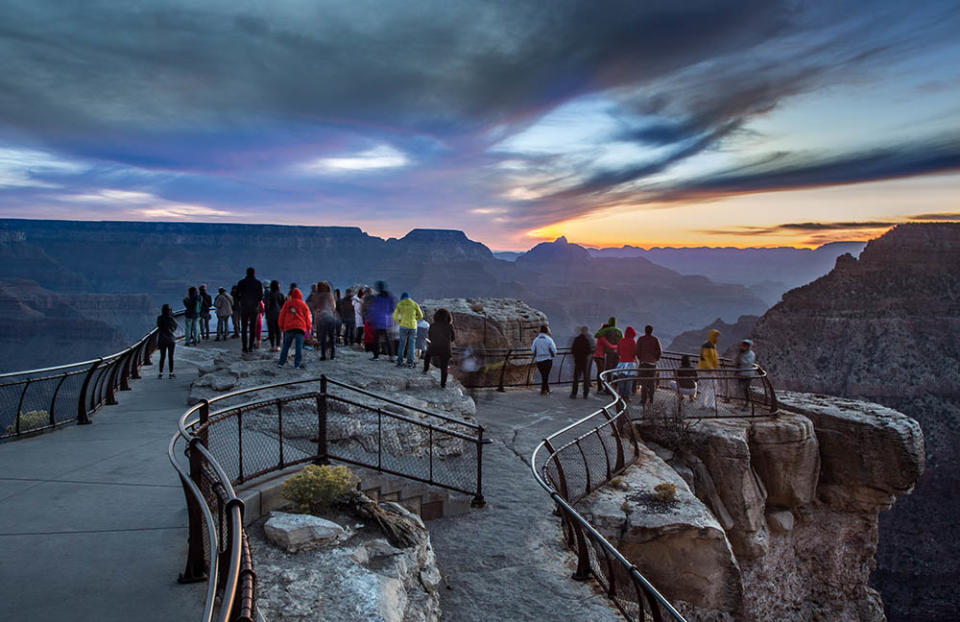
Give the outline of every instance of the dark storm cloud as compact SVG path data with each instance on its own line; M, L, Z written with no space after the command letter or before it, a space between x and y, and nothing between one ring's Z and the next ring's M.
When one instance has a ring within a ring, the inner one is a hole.
M768 235L806 233L813 234L831 232L858 231L888 228L897 225L900 221L849 221L845 222L808 222L786 223L767 227L751 226L744 226L721 229L701 230L698 232L709 235L728 235L733 234Z
M960 221L960 212L950 212L948 213L929 213L910 216L908 220L915 221Z

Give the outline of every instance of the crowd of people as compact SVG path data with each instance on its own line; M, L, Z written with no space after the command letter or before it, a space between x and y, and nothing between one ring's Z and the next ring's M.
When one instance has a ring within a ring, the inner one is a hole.
M658 382L658 365L663 355L662 343L654 334L654 327L648 324L644 328L644 334L639 336L632 326L621 332L615 317L610 317L591 338L589 328L583 325L573 340L570 352L574 362L573 380L570 398L576 398L582 384L582 398L587 399L592 384L591 367L596 369L596 391L605 391L600 373L610 370L622 370L618 375L623 378L621 396L629 402L639 392L641 405L645 408L652 405ZM673 373L674 379L669 381L669 387L691 402L698 398L700 407L716 409L717 374L697 372L721 369L718 350L719 330L711 329L700 350L695 368L689 355L682 355L679 367ZM549 378L558 349L547 326L543 326L529 348L541 377L541 395L550 394ZM734 365L740 394L746 404L750 404L750 384L755 375L756 356L752 348L752 340L744 339L739 345Z
M294 282L284 295L278 281L262 282L257 278L255 268L249 267L245 277L232 286L230 292L221 286L215 299L211 297L205 284L190 287L184 300L185 346L194 346L210 338L210 320L215 312L217 320L214 342L240 338L242 352L249 353L261 348L263 327L265 322L270 351L279 352L278 367L284 367L292 347L294 351L294 368L304 368L303 349L309 345L320 352L319 360L335 359L337 346L356 347L371 352L371 360L394 359L398 367L414 368L416 356L423 360L423 373L428 373L431 363L441 370L441 387L445 386L452 345L455 339L452 314L447 309L437 309L430 323L417 302L405 291L398 300L383 281L378 281L375 288L361 287L346 289L343 295L326 280L311 284L307 298ZM162 378L164 362L169 358L169 375L173 377L173 355L177 325L170 306L165 304L157 322L161 359L160 374Z
M393 359L398 367L414 368L416 356L423 359L423 374L433 365L441 370L441 386L445 386L455 337L452 314L446 309L438 309L429 322L420 306L406 291L397 299L382 280L373 288L363 286L347 289L343 295L326 280L311 284L307 298L294 282L284 295L278 281L260 282L252 266L228 293L222 286L212 299L205 284L190 287L184 300L185 346L193 346L210 339L212 312L217 316L215 342L239 337L244 354L259 349L265 320L270 350L279 353L277 365L283 368L293 348L295 368L304 368L303 351L307 345L319 351L319 360L335 359L338 346L355 347L369 351L372 360ZM571 398L576 398L582 385L582 396L587 399L593 381L590 370L594 368L597 391L605 391L600 374L608 370L620 370L622 397L631 401L637 392L644 408L653 403L663 349L650 324L639 337L632 326L622 331L612 316L591 337L589 327L581 327L570 348L574 364ZM706 341L702 344L695 367L689 355L684 355L669 384L681 397L710 409L716 408L717 375L697 372L721 369L718 345L720 330L710 330ZM529 348L541 379L541 395L550 394L550 374L559 350L547 326L543 326ZM157 319L161 378L165 361L169 363L169 377L173 377L173 355L177 323L168 304ZM750 339L741 342L735 363L741 395L748 404L756 360Z

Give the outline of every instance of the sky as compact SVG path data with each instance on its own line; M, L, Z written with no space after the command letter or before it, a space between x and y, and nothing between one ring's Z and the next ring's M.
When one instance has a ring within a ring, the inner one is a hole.
M99 220L144 220L360 226L373 235L399 236L416 227L460 229L494 249L521 249L561 236L591 246L815 246L829 241L870 239L898 222L960 219L960 4L954 0L872 1L589 1L555 0L319 1L169 0L67 3L42 0L5 0L0 9L0 217Z

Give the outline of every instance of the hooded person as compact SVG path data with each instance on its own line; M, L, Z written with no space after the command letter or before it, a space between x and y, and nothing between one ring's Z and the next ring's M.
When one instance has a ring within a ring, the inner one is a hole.
M636 332L633 327L628 327L625 332L624 336L618 341L616 349L618 357L618 362L615 369L625 370L617 376L631 379L618 384L624 389L617 392L626 400L630 400L635 391L636 381L636 371L637 367L636 358L636 342L634 339Z
M752 379L756 376L756 355L752 348L753 342L749 339L743 339L739 347L735 360L737 378L740 389L740 392L744 399L744 409L750 409L751 395L750 387Z
M294 289L282 307L278 320L279 327L283 332L283 342L277 367L283 367L286 361L291 344L295 344L295 354L294 367L303 369L302 354L304 336L312 332L312 314L304 301L300 289Z
M380 280L377 284L378 293L373 298L368 311L370 321L375 331L372 360L378 360L382 347L386 352L388 356L392 354L392 341L389 334L393 324L393 315L397 302L387 289L386 283Z
M716 408L717 379L715 371L720 369L718 349L717 345L721 332L716 329L711 329L708 334L708 339L701 345L697 368L701 370L706 370L707 374L697 373L701 381L700 401L699 406L712 409Z
M174 369L174 353L176 341L176 337L177 323L173 315L172 310L169 304L164 304L161 310L161 314L157 319L157 345L160 352L160 357L158 379L162 378L165 360L169 362L169 378L175 378Z
M393 312L393 320L399 325L399 345L396 363L398 367L404 365L404 356L406 356L406 366L412 368L414 364L414 352L416 343L417 329L418 322L423 318L423 311L417 302L413 300L407 292L403 292Z
M434 313L433 320L428 329L428 345L424 357L423 373L426 374L429 370L431 363L440 369L440 385L442 389L446 386L448 367L452 350L452 344L455 340L455 333L453 327L453 316L446 308L440 308Z
M617 321L615 317L611 316L603 326L595 333L594 337L598 339L602 336L614 345L625 335L617 326Z

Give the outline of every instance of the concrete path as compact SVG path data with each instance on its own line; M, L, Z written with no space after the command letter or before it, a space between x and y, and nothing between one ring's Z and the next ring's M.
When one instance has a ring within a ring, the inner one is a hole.
M500 393L485 391L476 394L479 421L485 426L492 443L484 448L484 494L489 506L460 517L430 521L428 525L445 586L441 593L441 603L445 619L466 622L493 620L530 621L557 620L602 622L623 620L604 595L596 592L590 583L579 583L570 578L575 568L575 558L562 543L559 519L552 514L554 507L549 497L535 481L528 465L530 455L537 443L550 433L592 412L606 402L597 397L571 400L568 387L555 387L551 396L540 396L536 390L521 389Z
M187 526L184 496L178 479L167 458L167 445L186 406L190 383L196 376L196 366L184 360L193 354L178 346L177 379L156 379L156 366L143 368L143 379L132 382L132 391L118 393L119 405L102 407L89 426L69 425L53 432L0 445L0 621L33 622L76 620L104 622L137 620L188 621L201 615L205 584L180 585L175 581L185 562Z

